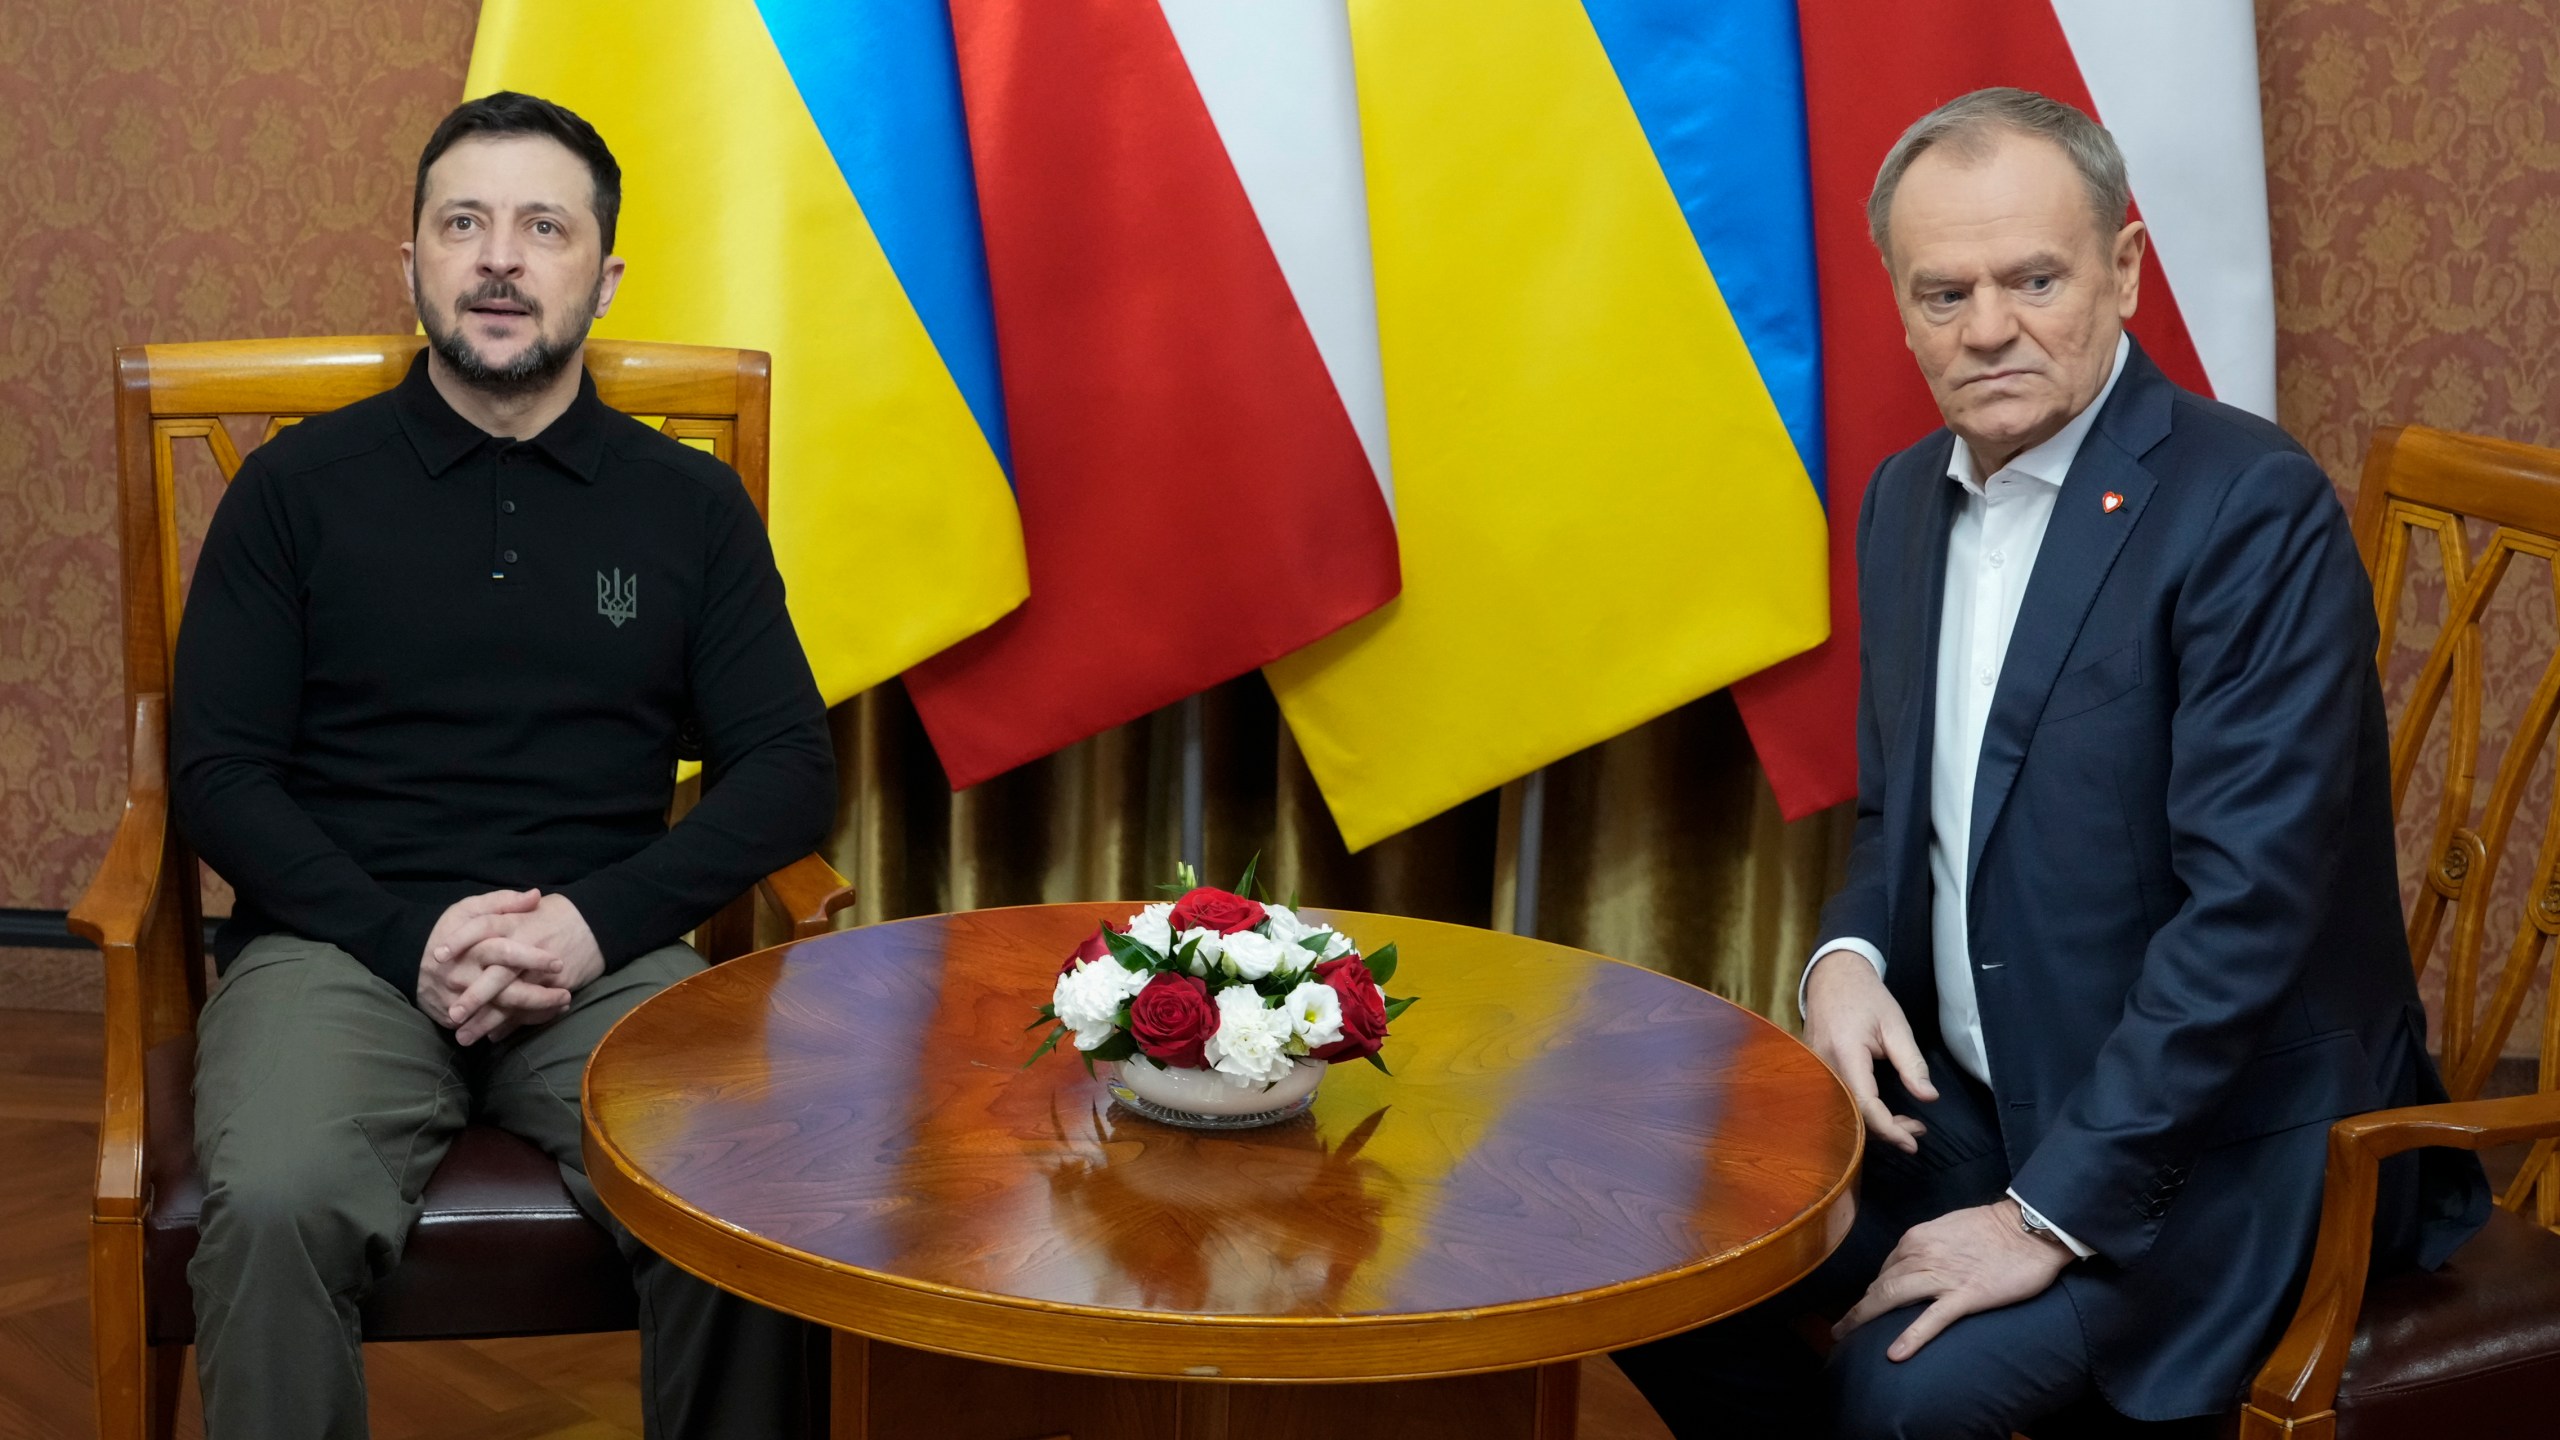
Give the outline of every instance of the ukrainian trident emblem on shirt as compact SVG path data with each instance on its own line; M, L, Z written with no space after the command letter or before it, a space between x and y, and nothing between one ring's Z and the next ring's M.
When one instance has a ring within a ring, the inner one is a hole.
M638 576L636 572L626 579L617 567L609 580L604 572L596 572L597 612L618 629L627 621L636 617Z

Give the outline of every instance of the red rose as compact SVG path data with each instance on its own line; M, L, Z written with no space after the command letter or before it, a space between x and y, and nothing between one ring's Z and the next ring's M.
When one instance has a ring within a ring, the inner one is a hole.
M1216 1032L1219 1023L1218 1010L1202 980L1186 975L1159 972L1131 1002L1130 1031L1140 1050L1160 1065L1175 1068L1205 1068L1204 1042Z
M1110 958L1111 953L1103 934L1104 929L1118 929L1105 922L1062 962L1059 972L1062 976L1069 973L1080 963Z
M1343 1039L1310 1051L1312 1058L1333 1061L1358 1060L1378 1053L1388 1035L1383 996L1359 955L1354 953L1318 964L1312 973L1315 979L1335 990L1340 1002Z
M1191 890L1176 902L1169 916L1170 926L1176 934L1192 928L1202 928L1219 935L1236 933L1260 925L1266 917L1265 907L1256 901L1218 889L1203 887Z

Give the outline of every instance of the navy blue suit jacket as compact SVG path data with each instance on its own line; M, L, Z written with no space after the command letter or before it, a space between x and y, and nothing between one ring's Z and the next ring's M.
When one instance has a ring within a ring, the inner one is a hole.
M2363 1110L2442 1098L2411 973L2398 894L2372 597L2342 510L2320 468L2276 426L2173 386L2136 347L2062 486L2006 653L1979 760L1968 861L1970 949L2000 1127L2017 1192L2099 1255L2065 1272L2104 1396L2135 1418L2164 1419L2227 1408L2288 1315L2316 1231L2328 1121ZM1960 491L1946 476L1953 436L1944 429L1879 467L1860 515L1860 798L1847 883L1825 913L1823 935L1867 937L1887 955L1886 982L1926 1046L1939 1052L1928 863L1932 734L1947 537ZM2387 1176L2378 1243L2390 1256L2437 1264L2486 1217L2487 1189L2471 1157L2427 1151Z

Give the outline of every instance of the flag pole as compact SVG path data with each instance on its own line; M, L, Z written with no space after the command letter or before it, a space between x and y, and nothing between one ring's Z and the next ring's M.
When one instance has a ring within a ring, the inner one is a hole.
M1181 738L1180 765L1180 858L1197 874L1205 875L1205 787L1203 703L1196 693L1179 702Z
M1519 827L1514 861L1513 934L1532 938L1536 933L1547 772L1543 766L1524 777L1520 796Z

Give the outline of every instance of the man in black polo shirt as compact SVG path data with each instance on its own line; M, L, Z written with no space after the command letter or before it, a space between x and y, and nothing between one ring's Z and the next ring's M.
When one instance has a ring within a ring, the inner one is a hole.
M398 1260L427 1178L470 1116L525 1134L555 1158L580 1204L621 1239L641 1294L646 1429L651 1436L781 1436L802 1423L804 1338L798 1325L699 1282L635 1244L596 1200L580 1159L579 1077L588 1052L612 1022L649 994L703 966L680 934L823 837L834 797L825 718L757 514L727 467L601 405L580 358L623 273L612 250L620 170L591 126L548 101L503 93L461 106L440 125L421 156L406 268L430 347L395 390L288 430L248 458L217 511L199 561L177 648L173 750L177 813L186 834L240 896L214 947L222 976L199 1021L195 1122L206 1195L192 1280L207 1433L216 1440L365 1434L357 1303ZM664 825L680 733L691 727L717 784L679 826Z

